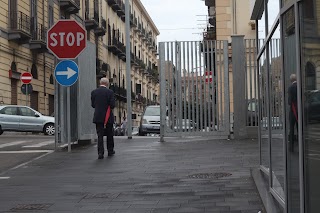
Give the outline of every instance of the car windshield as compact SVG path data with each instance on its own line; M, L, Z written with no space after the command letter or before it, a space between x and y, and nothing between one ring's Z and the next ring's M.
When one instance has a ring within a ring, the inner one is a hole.
M160 107L147 107L145 112L144 115L145 116L160 116Z

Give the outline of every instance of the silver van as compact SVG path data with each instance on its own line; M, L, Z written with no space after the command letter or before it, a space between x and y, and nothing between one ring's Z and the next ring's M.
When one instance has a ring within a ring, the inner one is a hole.
M55 121L54 117L45 116L33 109L27 106L9 105L0 105L0 135L5 131L29 132L42 132L47 135L55 135L55 129L54 125Z
M152 134L160 134L160 106L158 105L151 105L146 107L141 119L140 124L139 130L139 134L140 136L144 136L151 133Z

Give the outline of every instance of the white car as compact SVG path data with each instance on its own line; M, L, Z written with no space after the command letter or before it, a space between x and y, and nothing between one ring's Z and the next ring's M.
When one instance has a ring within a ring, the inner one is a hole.
M33 109L27 106L9 105L0 105L0 135L5 131L28 132L42 132L47 135L55 135L55 126L54 128L55 121L54 117L49 116L45 116Z

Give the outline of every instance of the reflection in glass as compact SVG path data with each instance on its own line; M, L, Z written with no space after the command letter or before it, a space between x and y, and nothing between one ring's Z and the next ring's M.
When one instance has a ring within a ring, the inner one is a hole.
M284 124L283 101L282 95L283 91L283 77L283 73L281 67L281 45L279 36L280 32L280 27L278 27L269 43L270 63L270 100L271 122L271 134L272 132L271 141L271 148L272 170L272 186L279 195L285 200L284 187L285 169L284 146L285 148L284 141L283 128Z
M301 32L302 62L301 64L302 80L303 107L304 111L303 125L303 131L305 150L305 175L306 199L305 197L306 205L306 212L311 213L318 213L320 208L320 149L320 81L316 79L320 76L319 62L320 60L319 48L320 40L319 30L320 25L319 20L315 17L316 9L320 7L320 2L315 0L305 0L300 3L302 13L301 26L302 27Z
M268 129L269 127L267 117L268 113L267 108L268 104L267 93L268 86L267 83L267 69L266 58L265 53L264 53L259 60L259 78L261 86L260 93L260 114L261 122L259 127L261 128L261 165L265 167L267 169L269 169L269 133Z
M297 67L296 64L296 40L294 12L294 8L290 8L283 16L283 36L284 58L284 67L285 77L284 82L286 91L285 92L286 121L286 125L287 147L287 174L288 204L288 212L292 213L296 213L300 212L300 199L299 176L299 155L297 129L296 122L296 118L292 110L292 106L297 104L295 100L293 105L293 99L296 99L296 86L293 85L296 84L293 74L296 74Z
M269 33L272 27L276 20L276 18L280 10L279 0L269 0L268 3L268 29ZM276 32L276 37L279 37L280 35L280 30Z
M263 40L264 41L266 37L265 22L265 12L263 12L263 14L260 20L258 20L258 35L260 41L261 39L263 44Z

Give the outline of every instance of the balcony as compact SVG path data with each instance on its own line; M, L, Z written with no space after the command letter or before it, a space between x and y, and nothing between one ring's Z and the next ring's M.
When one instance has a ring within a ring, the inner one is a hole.
M107 24L105 19L102 19L101 24L101 25L94 29L94 34L97 36L104 36L106 33L106 26Z
M121 9L119 9L116 11L118 16L122 18L123 17L125 16L125 4L121 1L123 0L118 0L118 4L120 8Z
M111 7L113 10L113 11L117 13L117 11L121 9L121 1L119 0L114 0L115 3L111 5Z
M87 30L89 30L97 28L99 24L99 15L98 10L92 9L85 11L85 26Z
M117 86L118 85L114 84L110 86L110 89L113 90L113 91L115 95L117 100L126 102L127 98L126 95L127 97L127 90L125 88Z
M31 38L30 25L30 17L23 13L19 11L10 11L8 17L9 28L8 31L8 40L13 41L14 41L20 44L24 44L28 43Z
M47 28L46 28L41 24L39 24L35 26L36 27L31 26L31 35L32 35L31 39L29 43L30 47L30 49L35 51L39 53L43 53L43 52L47 51L46 39L47 33Z
M117 4L117 0L107 0L108 5L111 7L115 4Z
M118 55L119 58L125 62L126 60L126 47L122 42L118 42L118 48L120 51Z
M107 48L109 48L107 49L115 55L118 56L119 52L120 54L120 49L118 47L118 43L119 43L118 39L116 39L115 37L111 39L109 39Z
M66 12L70 14L75 14L79 12L80 8L80 0L60 0L60 8L61 10Z

